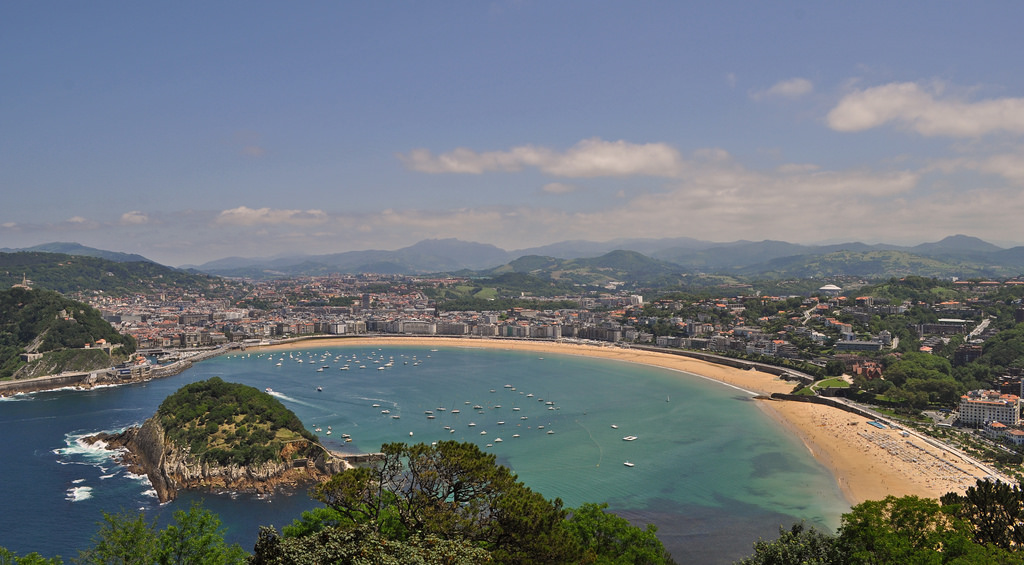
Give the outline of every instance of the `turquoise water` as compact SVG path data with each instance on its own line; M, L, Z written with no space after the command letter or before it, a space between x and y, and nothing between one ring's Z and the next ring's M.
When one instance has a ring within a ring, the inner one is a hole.
M103 454L81 448L73 440L78 435L135 424L152 414L161 399L186 383L215 376L271 390L334 450L371 453L387 442L472 441L514 470L523 482L550 498L561 497L570 508L585 502L608 501L611 509L637 523L655 523L662 540L679 562L730 562L749 553L757 537L773 537L781 526L800 520L833 529L847 507L831 475L812 458L802 444L765 415L746 392L683 373L626 363L572 356L450 347L347 346L221 357L201 363L179 376L151 383L86 392L54 392L0 403L0 424L26 435L24 461L16 456L0 462L0 473L16 479L0 486L0 502L44 515L38 521L66 520L51 513L62 510L83 526L55 551L67 557L86 544L100 510L115 511L121 507L151 509L161 517L199 497L226 522L234 539L250 550L259 523L280 526L314 504L302 493L270 500L246 496L187 495L161 508L142 479L123 475ZM27 529L24 520L0 517L0 545L19 551L44 551L39 534L17 534ZM26 477L26 464L38 470Z

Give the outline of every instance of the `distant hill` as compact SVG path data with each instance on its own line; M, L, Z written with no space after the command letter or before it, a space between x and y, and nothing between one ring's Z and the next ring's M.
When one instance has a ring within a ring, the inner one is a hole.
M282 257L264 260L235 258L220 260L196 267L200 271L226 276L259 278L336 273L372 272L398 274L453 273L471 276L489 276L506 272L526 272L578 284L596 284L599 280L636 279L646 285L666 284L678 273L702 273L732 275L753 278L817 276L847 269L844 274L886 277L907 274L944 277L1007 277L1024 274L1024 247L1004 249L971 236L953 235L938 241L912 246L851 242L823 245L806 245L774 240L754 241L712 242L689 238L619 239L602 242L576 240L507 252L494 246L451 239L425 240L412 246L392 251L377 250L348 252L329 255ZM635 258L618 257L621 263L600 265L582 260L604 257L613 252L641 254L655 263L644 264Z
M484 272L483 274L494 276L504 273L528 273L538 277L546 278L560 285L606 286L614 282L625 282L632 286L668 286L679 282L680 269L677 265L653 259L635 251L616 250L597 257L570 259L559 259L551 257L533 256L522 257L507 264Z
M8 253L25 252L42 252L63 254L67 255L95 257L116 262L154 262L141 255L132 254L103 250L87 247L77 243L57 242L53 242L34 246L29 248L16 249L0 248L0 252Z
M214 261L195 266L196 270L220 276L254 278L254 279L346 273L415 274L487 269L504 263L513 258L510 253L492 245L461 241L456 239L433 239L423 241L408 247L392 251L375 250L355 251L332 254L256 259L231 258Z
M18 252L14 253L0 253L0 288L9 288L26 277L32 282L32 287L53 290L61 293L99 291L114 295L157 292L167 287L188 288L210 294L225 290L225 282L208 275L182 271L147 261L139 262L120 262L89 256L77 256L48 252Z

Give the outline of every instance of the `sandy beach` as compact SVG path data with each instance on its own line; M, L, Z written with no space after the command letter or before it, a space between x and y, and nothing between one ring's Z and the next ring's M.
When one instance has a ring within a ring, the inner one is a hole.
M940 448L912 435L904 436L900 431L888 428L880 429L868 424L869 419L832 407L809 403L772 400L759 400L758 405L785 428L799 437L815 458L833 473L840 488L851 505L888 496L914 495L936 499L949 491L961 492L989 473L951 450ZM761 395L792 392L794 384L767 373L733 368L681 356L622 348L556 342L518 341L495 339L470 339L395 337L368 337L307 340L266 347L262 349L303 349L311 347L346 345L411 345L471 348L491 348L576 355L645 364L675 370L724 383ZM679 378L694 378L681 373Z

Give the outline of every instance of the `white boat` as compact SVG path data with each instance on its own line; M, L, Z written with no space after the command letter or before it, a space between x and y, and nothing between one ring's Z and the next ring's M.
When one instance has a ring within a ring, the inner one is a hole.
M618 425L614 424L612 424L611 427L613 429L618 429Z
M268 393L268 394L273 392L273 391L270 387L266 387L268 388L265 388L265 392Z
M638 439L638 436L631 435L621 438L625 441L634 441L634 440Z
M480 435L487 435L487 432L486 431L482 431L481 430Z
M518 438L521 436L518 434L513 434L512 438Z
M498 421L497 424L499 425L503 425L506 423L503 421Z
M550 435L550 434L554 434L554 431L552 430L548 430L546 433Z
M627 467L634 467L634 463L628 462L630 461L625 461L624 464Z
M371 407L378 408L382 405L375 403L371 405L373 406Z
M468 425L468 427L474 427L477 425L473 422L470 422Z
M494 440L495 443L503 442L502 438L499 437Z
M385 410L381 410L381 414L390 414L390 410L388 409L383 409Z
M400 419L400 415L396 415L398 414L390 416L394 419Z

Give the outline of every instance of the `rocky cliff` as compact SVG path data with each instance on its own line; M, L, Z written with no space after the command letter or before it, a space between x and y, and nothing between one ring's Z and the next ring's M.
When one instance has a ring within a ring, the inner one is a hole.
M347 463L321 446L305 439L284 444L279 459L251 466L209 464L191 455L188 448L167 440L167 435L156 416L149 419L140 427L130 428L118 434L99 434L86 441L104 441L110 449L124 449L121 461L135 473L147 475L162 502L173 500L179 490L205 490L213 492L247 492L268 494L280 489L288 489L328 479L331 475L343 471ZM299 457L310 452L313 456Z

